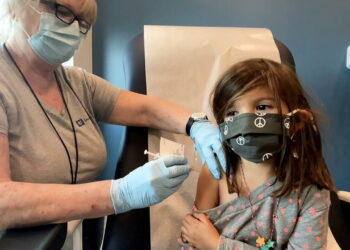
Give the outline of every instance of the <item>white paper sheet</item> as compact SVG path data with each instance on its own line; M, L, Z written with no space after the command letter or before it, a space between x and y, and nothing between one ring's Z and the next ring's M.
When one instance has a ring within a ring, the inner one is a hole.
M175 142L167 139L163 137L161 137L160 140L160 156L173 155L185 156L184 155L184 145L180 143Z

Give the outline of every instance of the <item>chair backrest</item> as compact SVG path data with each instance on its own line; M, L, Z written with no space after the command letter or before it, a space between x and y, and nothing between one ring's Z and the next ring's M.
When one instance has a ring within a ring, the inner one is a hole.
M329 214L329 227L337 243L341 249L350 249L350 203L344 200L340 200L338 196L335 192L331 192L331 204Z
M151 249L150 221L149 208L131 211L123 214L108 216L103 249L126 249L130 250L135 249L140 249L141 245L143 250ZM148 148L148 130L145 128L127 127L126 132L125 143L119 162L118 160L115 178L123 177L136 168L142 165L148 160L147 156L143 155L143 151ZM144 44L144 39L143 32L130 41L125 51L124 62L124 68L126 84L129 90L146 95L146 78L145 67ZM280 53L281 62L295 68L294 58L288 48L282 43L275 39L275 42Z
M150 242L150 223L149 208L144 208L116 215L108 216L103 247L103 249L126 249L130 250L135 249L140 249L141 245L143 250L151 249ZM137 127L126 127L125 144L120 158L117 164L115 178L119 178L123 177L136 168L146 163L148 159L143 153L148 146L148 129ZM124 64L124 68L127 88L132 91L146 95L145 59L144 56L144 45L143 34L140 34L131 41L125 51Z

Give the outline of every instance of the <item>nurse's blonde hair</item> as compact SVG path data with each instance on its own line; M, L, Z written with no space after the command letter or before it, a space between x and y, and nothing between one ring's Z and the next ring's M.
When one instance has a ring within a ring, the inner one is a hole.
M81 12L80 16L86 21L90 23L91 25L95 23L97 15L97 5L95 0L84 0L81 8ZM63 4L69 0L61 0L60 3Z
M13 19L11 16L15 14L17 15L21 15L21 13L29 3L37 2L40 0L1 0L0 3L0 42L5 41L7 38L12 28L13 23Z
M34 5L39 3L39 0L0 0L0 42L6 40L12 28L13 22L11 15L21 16L22 13L29 4ZM97 13L97 5L95 0L84 0L83 5L81 11L81 15L83 19L84 19L92 25L96 21ZM63 3L68 0L64 0Z
M82 7L82 14L86 19L91 25L95 23L97 16L97 5L95 0L85 0Z

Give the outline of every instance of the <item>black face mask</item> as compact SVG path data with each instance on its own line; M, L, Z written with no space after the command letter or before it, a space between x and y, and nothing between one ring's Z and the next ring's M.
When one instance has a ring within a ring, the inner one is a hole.
M285 115L266 113L247 113L232 117L226 118L224 122L219 125L222 141L228 145L236 154L245 159L252 162L259 163L272 158L277 153L282 152L284 153L287 143L289 133L290 121L290 115Z

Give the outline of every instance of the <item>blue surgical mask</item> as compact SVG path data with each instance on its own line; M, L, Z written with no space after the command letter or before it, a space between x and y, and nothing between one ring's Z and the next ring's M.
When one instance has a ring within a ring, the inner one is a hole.
M39 57L50 65L57 66L70 59L74 55L75 51L79 48L83 35L80 33L78 21L74 21L72 24L68 24L64 23L58 19L55 15L49 13L37 11L33 6L33 9L41 15L39 31L28 39L29 44L33 50Z

